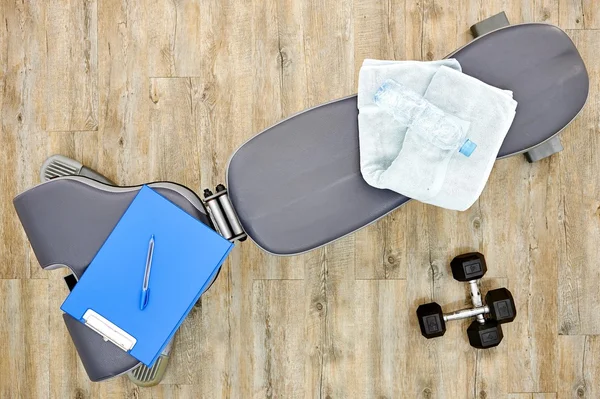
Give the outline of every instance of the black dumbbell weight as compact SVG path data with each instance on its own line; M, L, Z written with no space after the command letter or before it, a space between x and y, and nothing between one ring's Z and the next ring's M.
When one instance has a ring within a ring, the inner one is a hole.
M479 349L487 349L499 345L503 338L503 332L500 324L511 322L516 318L516 309L513 297L509 290L505 288L499 288L488 292L485 297L486 309L485 314L489 316L484 319L479 318L471 323L467 330L470 345Z
M417 314L420 328L423 336L429 339L442 336L446 330L444 315L440 305L434 302L426 304L420 305L417 310Z
M487 265L482 254L474 252L457 256L450 262L453 275L456 280L469 283L471 300L473 307L446 314L443 313L440 305L434 302L418 306L417 315L422 335L428 339L444 335L447 321L474 317L478 318L467 329L470 344L474 347L483 349L497 346L503 338L503 334L500 324L513 321L516 316L516 307L510 291L505 288L496 289L488 292L486 296L485 304L483 303L477 282L487 272Z
M489 308L490 312L490 318L494 319L500 324L511 322L515 319L517 313L515 303L511 292L505 288L500 288L489 291L488 292L485 297L485 302Z
M455 257L451 262L451 268L454 279L461 282L467 282L481 279L487 271L487 267L484 256L480 253L476 252L464 254Z
M473 321L467 329L467 333L470 345L479 349L488 349L499 345L503 338L503 334L501 326L496 320L490 319L486 319L483 324L478 320Z

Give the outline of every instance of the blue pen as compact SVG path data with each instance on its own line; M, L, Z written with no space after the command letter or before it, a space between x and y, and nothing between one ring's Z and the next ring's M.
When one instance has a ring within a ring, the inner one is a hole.
M148 304L149 298L149 280L152 263L154 248L154 235L152 235L149 242L145 268L144 276L141 295L140 300L140 310L144 310Z

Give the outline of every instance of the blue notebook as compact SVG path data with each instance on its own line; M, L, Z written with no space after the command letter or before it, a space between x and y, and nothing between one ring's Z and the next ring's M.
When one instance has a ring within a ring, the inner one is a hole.
M233 245L218 234L145 185L138 193L73 290L61 306L62 310L94 330L148 366L152 365L170 340L202 293L207 289ZM140 301L150 238L154 235L154 247L148 283L148 299L146 307L141 311Z

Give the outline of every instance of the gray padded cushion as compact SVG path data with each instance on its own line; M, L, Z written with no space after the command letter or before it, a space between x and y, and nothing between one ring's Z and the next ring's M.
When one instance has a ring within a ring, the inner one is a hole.
M14 198L14 205L40 265L44 268L58 267L63 265L69 267L79 279L141 187L112 187L80 176L70 176L55 179L37 186ZM63 318L90 380L99 381L121 374L138 365L139 361L111 343L103 340L101 336L69 315L63 314ZM173 183L151 183L151 187L194 217L207 225L211 224L199 199L191 190Z
M37 186L19 195L13 200L15 208L42 269L63 265L68 266L78 278L80 277L125 211L141 187L113 187L82 177L69 176L55 179ZM199 220L210 225L209 220L197 196L190 189L170 183L153 183L148 185ZM188 198L193 198L201 205L194 206ZM159 187L166 184L169 188Z
M405 197L386 190L381 190L368 186L360 175L356 95L302 112L267 129L242 145L232 157L228 167L228 188L230 197L245 231L260 247L272 253L283 255L301 253L328 243L373 222L409 200ZM525 151L555 135L577 115L587 99L589 80L583 61L569 37L557 27L545 24L523 24L504 28L480 37L451 55L460 61L464 72L492 85L511 90L519 103L515 120L502 146L499 156L506 156Z
M518 103L515 119L499 152L499 158L524 151L539 144L564 128L582 109L587 99L589 88L589 78L584 64L578 51L569 37L558 27L545 24L523 24L508 27L481 37L450 55L458 60L463 68L463 72L496 87L512 90Z

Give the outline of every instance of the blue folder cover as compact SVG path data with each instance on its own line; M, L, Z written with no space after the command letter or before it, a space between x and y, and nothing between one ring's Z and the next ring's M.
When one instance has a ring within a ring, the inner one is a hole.
M83 315L89 308L136 339L135 345L128 352L149 367L153 364L217 272L233 245L218 234L145 185L137 195L99 251L76 286L61 306L62 311L83 322ZM148 306L140 311L140 299L149 243L152 234L156 238L149 281L149 293Z

